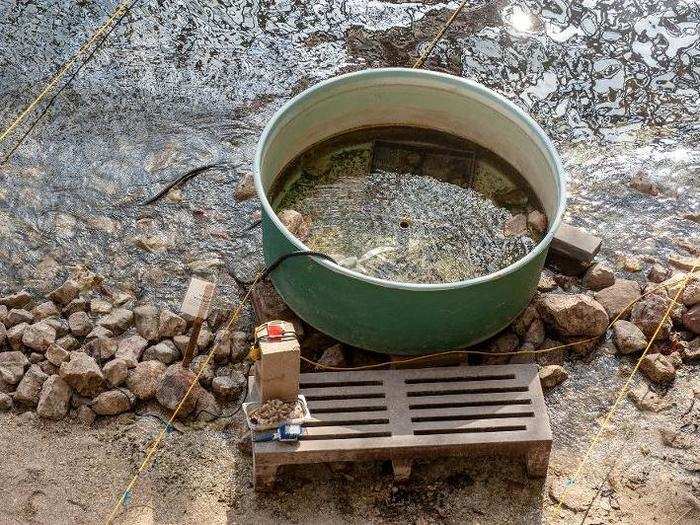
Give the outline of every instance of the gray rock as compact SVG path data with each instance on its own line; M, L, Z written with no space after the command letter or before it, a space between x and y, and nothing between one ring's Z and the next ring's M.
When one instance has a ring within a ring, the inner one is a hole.
M195 356L190 364L189 369L198 374L201 368L203 370L199 376L199 383L204 387L208 388L211 384L215 374L211 359L205 366L204 364L207 360L208 355L198 355L200 356Z
M134 316L136 329L141 336L148 341L155 341L159 339L159 316L158 311L153 305L143 305L134 309Z
M246 386L246 381L242 373L235 373L234 375L228 376L219 376L212 379L211 386L212 392L218 397L224 400L232 400L242 394Z
M671 303L671 299L664 295L658 294L652 294L642 299L633 306L630 318L631 322L641 329L645 336L651 338L661 323L661 327L656 338L659 342L668 339L672 326L672 319L668 316L664 317Z
M689 330L695 334L700 334L700 304L696 304L688 309L688 311L683 315L682 320L684 327Z
M38 365L31 365L20 382L14 396L14 401L21 404L36 406L39 400L40 394L44 383L48 377L41 369Z
M6 339L12 349L12 350L19 351L23 348L22 340L24 332L30 325L27 323L20 323L20 324L13 326L7 330L6 335Z
M539 371L539 376L543 389L550 389L560 384L568 378L568 373L561 365L549 365L542 367Z
M166 309L161 311L159 321L159 332L160 338L171 338L175 336L183 334L185 332L187 324L183 318L169 310Z
M592 337L602 335L606 330L610 319L603 306L586 295L582 294L566 294L546 293L540 297L538 308L545 322L553 327L561 334L567 336L587 336Z
M168 367L157 389L156 398L161 405L169 410L174 410L183 402L178 413L178 417L183 418L193 412L196 406L200 392L205 390L198 384L194 384L197 376L191 370L182 368L181 363L176 363ZM185 395L193 384L194 386L186 398Z
M129 373L129 369L128 362L123 359L113 359L105 364L103 367L103 374L106 380L114 387L118 386L125 382Z
M641 296L641 291L639 285L634 281L622 279L616 279L614 284L595 293L594 297L605 309L612 320L620 314L622 319L627 319L630 314L630 304Z
M603 263L596 263L588 269L583 278L582 282L585 287L591 290L598 291L611 286L615 284L615 277L613 271L608 266Z
M178 350L184 355L188 345L190 337L184 334L173 337L173 342Z
M21 381L26 369L29 365L29 361L23 353L19 351L7 351L5 352L0 352L0 371L2 371L2 380L11 385L15 385Z
M58 316L60 312L55 304L51 301L47 301L38 305L31 310L31 312L35 319L40 320L54 316Z
M44 321L39 322L31 325L25 329L22 338L22 343L27 347L42 353L44 353L49 346L55 342L56 338L56 333L55 329Z
M62 312L65 316L69 316L77 312L86 312L89 308L89 301L87 298L79 297L74 299L64 307Z
M61 305L66 305L78 296L80 292L80 288L78 283L72 279L68 279L59 287L51 292L48 297L53 301Z
M66 335L56 340L56 344L69 352L76 349L80 346L79 341L71 335Z
M86 337L88 341L95 338L100 337L110 338L114 336L113 332L102 326L97 325L93 329Z
M13 401L11 396L5 393L0 392L0 412L7 411L11 410L13 406Z
M210 422L221 416L221 410L214 396L208 391L202 388L198 392L195 409L195 414L197 421L204 422Z
M92 314L99 315L104 315L110 313L112 309L112 305L110 302L103 299L94 298L90 300L89 306L89 310Z
M672 362L667 356L660 354L647 354L641 360L639 368L651 381L658 383L666 383L671 381L675 378L676 370Z
M623 320L618 320L613 325L613 337L618 351L623 354L628 354L644 350L647 344L647 341L644 334L637 326L630 322Z
M127 390L119 389L115 389L104 392L98 395L94 400L90 408L92 409L95 414L105 416L109 415L111 416L120 414L129 411L136 401L134 395Z
M44 381L41 391L37 406L37 413L40 417L48 419L57 420L63 419L67 414L70 406L71 392L70 386L58 375L53 374Z
M213 354L213 360L217 363L225 363L230 359L231 353L231 333L225 329L221 329L216 334L214 341L212 350Z
M168 365L176 361L180 358L180 352L171 341L167 341L167 340L147 348L143 354L143 360L157 360L167 365Z
M141 335L134 334L119 341L118 348L114 357L126 359L130 367L135 367L141 358L144 350L147 347L148 343Z
M130 310L123 308L116 308L109 314L99 319L97 324L109 330L115 334L120 334L127 330L133 321L134 313Z
M69 315L68 322L72 334L77 337L83 337L89 334L93 330L93 325L88 314L84 311L77 311Z
M17 308L21 308L27 305L31 300L31 295L26 290L22 290L22 291L12 294L6 296L0 297L0 305L6 306L8 309Z
M212 343L214 339L214 335L212 333L208 328L205 323L202 327L197 340L197 348L201 351L206 350Z
M76 351L71 353L68 361L63 362L60 366L60 375L79 395L87 397L93 397L103 390L105 383L104 377L95 359L83 352Z
M30 324L34 322L34 315L30 312L26 310L22 309L13 309L8 312L4 324L8 327L12 327L19 324L24 323Z
M134 369L130 371L127 380L127 387L138 399L145 400L155 397L157 389L161 382L166 370L165 365L159 361L151 360L153 361L145 361L138 363Z
M239 331L234 331L230 337L230 361L233 363L237 363L243 361L248 355L250 351L250 345L248 341L248 336L245 332Z
M327 371L323 366L328 367L343 368L348 366L346 359L344 348L341 344L336 344L324 350L318 361L319 365L324 365L316 367L317 371Z
M63 362L69 359L69 351L63 347L56 343L50 345L46 351L45 358L51 363L56 366L60 366L62 362Z

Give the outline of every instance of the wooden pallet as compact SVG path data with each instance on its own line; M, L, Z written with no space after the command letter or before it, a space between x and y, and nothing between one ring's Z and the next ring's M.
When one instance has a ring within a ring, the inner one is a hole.
M524 456L528 473L535 477L546 476L552 437L536 365L532 364L490 366L314 373L300 374L300 393L306 396L313 420L306 423L302 440L293 444L273 442L253 443L255 480L256 490L264 489L273 484L278 466L288 464L372 460L391 460L397 480L405 480L410 476L412 460L419 457L486 453L497 454L507 453ZM255 397L255 386L251 384L251 395Z

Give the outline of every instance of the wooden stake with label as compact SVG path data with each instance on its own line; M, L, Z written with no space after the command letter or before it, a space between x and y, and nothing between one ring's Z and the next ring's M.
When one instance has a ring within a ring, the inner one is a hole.
M180 311L184 315L193 319L193 323L192 332L182 362L183 368L188 368L192 360L204 319L208 316L215 288L214 283L196 278L192 278L182 303Z

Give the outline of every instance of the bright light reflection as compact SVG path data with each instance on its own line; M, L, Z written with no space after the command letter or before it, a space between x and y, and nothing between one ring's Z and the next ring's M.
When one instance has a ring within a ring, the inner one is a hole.
M510 23L515 30L523 32L527 32L531 30L533 26L533 22L530 14L521 8L517 6L513 8L510 18Z

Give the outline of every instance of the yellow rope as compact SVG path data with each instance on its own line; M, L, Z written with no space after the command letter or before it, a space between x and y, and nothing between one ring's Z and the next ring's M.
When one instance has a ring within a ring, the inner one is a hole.
M175 409L167 424L163 428L157 437L147 450L147 454L136 473L131 480L116 502L112 511L106 521L107 525L112 523L125 499L137 481L140 475L149 465L151 460L157 449L194 387L199 381L199 377L207 366L214 353L216 347L212 345L212 348L204 361L198 370L191 384ZM234 323L239 317L243 307L251 294L255 285L260 277L260 273L254 280L247 292L241 300L232 314L230 319L226 326L225 330L230 330Z
M116 9L103 25L98 28L89 40L84 43L73 56L68 60L63 65L34 100L16 117L0 136L0 144L43 99L58 83L78 59L82 53L92 45L123 12L125 11L130 0L124 0Z
M677 302L680 295L691 278L692 278L697 266L694 266L688 274L684 278L675 296L666 311L631 373L627 380L624 384L611 408L606 415L598 431L589 445L572 478L567 481L561 494L558 499L557 514L561 511L564 499L570 488L575 485L594 448L595 448L622 400L626 395L632 381L649 349L653 343Z

